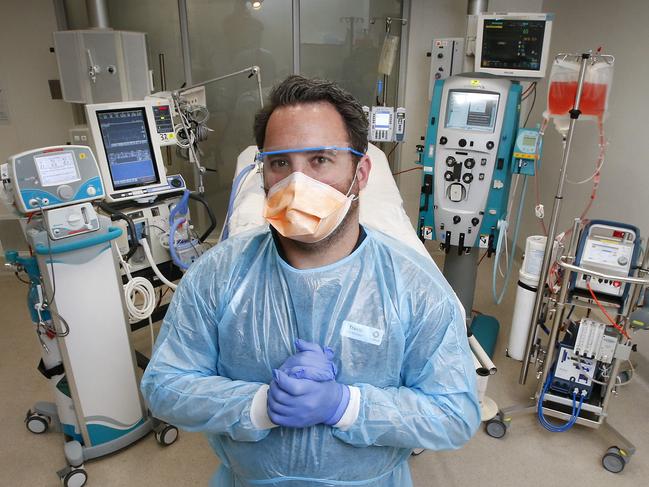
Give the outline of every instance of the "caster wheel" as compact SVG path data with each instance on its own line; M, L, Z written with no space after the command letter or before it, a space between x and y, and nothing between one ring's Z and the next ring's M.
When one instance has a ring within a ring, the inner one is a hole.
M86 484L88 477L86 471L83 469L72 469L63 477L62 482L64 487L82 487Z
M412 456L417 456L421 454L426 450L422 448L416 448L418 449L414 449L411 453Z
M507 431L507 427L505 423L501 420L497 418L495 418L488 421L485 426L486 433L490 436L498 439L504 437Z
M165 427L155 433L156 441L162 446L168 446L172 444L177 440L178 436L178 430L175 426L171 425L166 425Z
M31 433L36 434L43 434L49 429L50 419L46 416L37 413L33 413L30 409L26 414L25 423L26 427Z
M630 461L630 457L622 450L614 446L609 448L602 458L602 464L604 468L608 471L612 473L618 473L622 472L626 464Z

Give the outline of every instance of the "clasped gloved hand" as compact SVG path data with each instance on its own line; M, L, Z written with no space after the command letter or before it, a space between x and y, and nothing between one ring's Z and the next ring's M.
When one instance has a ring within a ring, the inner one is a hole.
M302 428L320 424L334 425L339 422L349 404L350 392L348 386L335 382L336 368L332 361L334 352L326 346L323 350L319 345L297 339L296 344L297 352L286 360L280 368L273 371L273 378L268 395L268 415L272 422L280 426Z
M334 354L333 350L328 347L324 347L301 339L296 339L295 344L297 352L291 356L280 366L280 370L291 377L298 378L304 378L322 382L335 379L337 372L336 365L332 362Z
M274 380L271 382L268 397L268 415L272 422L278 425L287 427L302 428L320 424L333 425L339 422L349 403L350 393L348 387L333 380L321 382L291 377L282 371L275 369L273 373Z

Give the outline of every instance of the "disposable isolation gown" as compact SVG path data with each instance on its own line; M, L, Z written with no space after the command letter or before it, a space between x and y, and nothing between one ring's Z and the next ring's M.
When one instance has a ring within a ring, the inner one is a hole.
M154 416L190 431L204 431L223 464L211 483L219 487L265 485L292 487L342 485L411 486L407 461L412 448L441 449L459 448L472 436L480 422L474 368L459 307L452 291L433 263L380 232L367 229L367 236L352 254L329 266L297 271L281 258L268 228L234 236L203 255L184 276L174 296L142 382L142 390ZM359 387L362 395L358 419L347 430L321 425L300 429L279 427L263 430L254 429L250 416L251 400L261 385L271 383L273 371L295 352L294 342L297 337L334 349L339 382Z

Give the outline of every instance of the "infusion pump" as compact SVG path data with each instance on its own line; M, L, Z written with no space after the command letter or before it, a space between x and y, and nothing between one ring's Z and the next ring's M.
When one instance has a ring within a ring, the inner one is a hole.
M391 107L379 106L370 107L364 106L363 110L369 122L369 129L368 140L371 142L403 142L405 134L406 112L405 108L401 107L395 108Z

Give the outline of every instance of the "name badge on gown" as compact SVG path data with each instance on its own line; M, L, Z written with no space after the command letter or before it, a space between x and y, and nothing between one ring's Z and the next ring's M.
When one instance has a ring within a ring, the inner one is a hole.
M341 330L341 335L351 339L357 340L377 346L381 344L384 334L384 330L379 329L356 323L349 321L344 321Z

